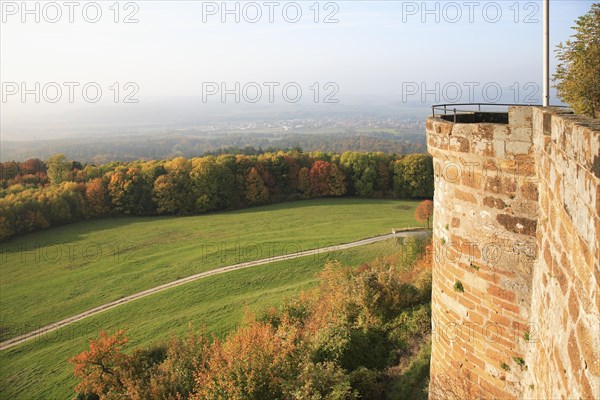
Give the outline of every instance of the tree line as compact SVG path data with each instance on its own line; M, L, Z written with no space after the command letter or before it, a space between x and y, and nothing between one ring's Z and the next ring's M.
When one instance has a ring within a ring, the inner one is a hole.
M433 197L433 165L431 156L421 154L401 155L378 153L347 152L341 153L308 152L296 151L283 151L254 155L225 154L187 159L181 156L170 160L114 162L101 165L85 164L69 160L61 153L46 160L32 159L21 162L0 162L0 238L4 240L19 235L88 218L130 215L186 215L221 210L228 210L285 201L321 197L353 196L371 198L389 198L408 199L429 198Z

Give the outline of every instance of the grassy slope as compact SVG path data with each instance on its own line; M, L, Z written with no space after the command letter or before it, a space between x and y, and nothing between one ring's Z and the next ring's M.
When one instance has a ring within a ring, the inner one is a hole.
M73 224L26 236L3 245L2 260L0 271L0 339L4 340L130 294L182 277L224 265L351 241L390 232L393 227L418 226L413 217L416 203L387 200L343 199L324 199L286 203L231 212L187 217L150 217L97 220ZM30 252L25 254L18 251L22 246ZM217 251L218 246L225 250Z
M312 256L260 266L207 278L148 297L105 312L40 338L0 353L0 398L23 399L67 398L73 394L72 389L76 383L70 366L66 360L71 356L85 349L89 339L97 336L99 329L112 331L123 328L127 330L130 341L130 347L145 346L173 335L179 335L186 332L190 323L195 330L204 326L207 332L222 335L241 321L246 307L253 311L263 310L312 286L316 281L316 274L328 260L338 260L346 265L358 265L384 255L400 251L399 245L394 239L369 245L324 255Z

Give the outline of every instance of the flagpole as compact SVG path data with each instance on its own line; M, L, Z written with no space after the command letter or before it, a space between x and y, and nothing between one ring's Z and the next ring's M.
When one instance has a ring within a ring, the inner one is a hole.
M549 64L550 63L549 46L549 0L543 0L543 106L549 106L550 71Z

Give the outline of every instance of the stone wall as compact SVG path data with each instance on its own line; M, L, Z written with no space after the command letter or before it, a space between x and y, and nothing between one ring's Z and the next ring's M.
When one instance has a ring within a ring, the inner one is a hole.
M538 156L539 204L538 232L539 260L533 274L532 321L539 329L538 339L529 350L528 358L533 366L533 398L547 398L600 399L600 266L599 262L600 240L600 154L600 121L593 121L571 115L561 115L559 111L545 111L541 109L533 109L533 130L540 133L535 137L536 152Z
M430 395L431 399L502 398L591 398L600 391L598 314L599 250L598 245L600 196L598 192L599 148L600 133L596 122L565 114L558 110L527 107L511 107L507 123L454 123L438 117L426 120L428 148L434 158L435 184L433 293L432 298L433 335Z

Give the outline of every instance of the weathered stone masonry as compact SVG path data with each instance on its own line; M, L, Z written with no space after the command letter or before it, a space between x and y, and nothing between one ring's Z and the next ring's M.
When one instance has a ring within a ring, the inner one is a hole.
M426 127L429 152L434 156L435 182L433 239L435 248L432 303L433 330L430 399L600 399L600 121L572 115L561 109L534 107L510 107L508 115L477 113L457 116L428 118Z

